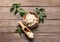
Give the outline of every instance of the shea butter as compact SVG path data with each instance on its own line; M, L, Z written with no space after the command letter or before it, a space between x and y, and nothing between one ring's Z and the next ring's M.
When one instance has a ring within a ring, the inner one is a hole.
M27 32L28 37L30 38L34 38L34 36L32 32Z
M33 13L27 13L24 17L25 26L27 24L28 27L32 27L33 26L37 23L38 25L39 20L37 15ZM36 15L36 16L35 17L35 15Z

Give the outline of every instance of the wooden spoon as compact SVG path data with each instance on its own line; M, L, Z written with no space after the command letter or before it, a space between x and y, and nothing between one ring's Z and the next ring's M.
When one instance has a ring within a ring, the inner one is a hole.
M22 28L23 32L30 38L32 38L30 39L34 38L34 36L30 29L24 25L23 24L20 20L19 24Z

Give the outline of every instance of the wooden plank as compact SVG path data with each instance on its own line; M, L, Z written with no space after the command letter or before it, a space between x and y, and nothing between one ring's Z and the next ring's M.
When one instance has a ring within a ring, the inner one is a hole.
M18 13L15 17L12 12L11 14L10 12L10 8L12 7L0 7L0 19L22 19L22 16L21 18L19 14ZM45 19L60 19L60 7L42 7L45 8L46 10L45 14L46 13L47 14L47 18ZM35 8L36 7L21 7L23 8L27 11L29 12L29 11L33 12ZM41 7L37 7L40 8L41 8Z
M4 20L8 19L6 20L13 19L13 20L16 19L20 19L22 17L19 18L18 16L14 16L14 14L12 14L0 13L0 21L1 19Z
M52 26L48 25L50 26L40 26L38 29L38 27L34 29L30 30L34 33L60 33L60 26ZM17 28L14 26L4 26L0 27L0 32L15 32Z
M0 32L11 32L9 33L14 32L15 32L17 28L15 27L3 26L0 27Z
M54 32L59 32L60 34L60 20L45 20L45 23L44 24L40 23L39 26L34 29L31 30L35 33L46 32L48 33L52 32L56 33ZM0 23L3 25L0 25L0 32L16 32L14 31L18 28L15 27L19 24L17 23L21 20L8 20L7 19L5 23L4 25L3 22L2 22ZM0 20L4 22L5 20ZM8 23L7 25L7 21L9 22Z
M9 24L8 20L0 20L0 26L8 26L8 22Z
M39 26L39 29L37 26L37 29L33 30L31 30L35 33L43 33L41 32L46 33L60 33L60 28L59 30L60 27L55 25L56 26L50 25L46 26Z
M60 0L0 0L0 6L10 6L15 3L21 3L23 7L24 6L60 6ZM2 2L3 2L3 3L2 4Z
M60 29L60 20L45 20L45 23L44 24L40 23L36 30L39 30L35 32L41 31L43 32L47 31L45 32L51 32L51 31L55 32L53 31L59 32L60 31L59 27ZM8 31L6 30L10 31L10 30L14 31L16 30L13 30L13 26L17 26L19 21L21 20L0 20L1 23L0 28L1 28L0 31L4 32L3 31L3 30ZM4 27L7 26L8 26L7 29ZM8 28L9 26L10 28L10 29ZM4 22L1 22L2 21ZM7 25L7 23L8 23L8 24ZM10 26L11 26L12 27L10 27ZM3 27L3 28L2 29L2 27ZM5 28L5 29L4 30L4 28Z
M44 25L51 26L55 25L56 26L60 26L60 20L45 20L45 22L44 23L40 23L39 26L43 25L44 27ZM9 26L17 26L19 21L22 21L20 20L8 20L9 24Z
M20 35L17 33L0 33L0 42L20 42L21 38L20 40Z
M42 35L38 34L40 35L36 34L33 40L28 39L25 35L22 35L21 40L23 42L58 42L56 41L60 42L60 36L56 35Z
M59 35L55 34L57 35L53 34L49 35L50 34L35 34L35 36L33 40L28 39L23 33L21 36L17 33L0 33L0 42L58 42L56 41L60 42L60 33Z

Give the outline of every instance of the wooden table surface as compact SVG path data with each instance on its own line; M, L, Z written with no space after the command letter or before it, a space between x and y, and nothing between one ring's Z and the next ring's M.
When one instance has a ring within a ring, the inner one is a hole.
M60 0L0 0L0 42L60 42ZM32 30L32 31L35 35L34 39L32 40L28 39L23 33L21 36L17 33L14 33L16 29L16 26L19 24L17 23L23 19L19 16L19 15L18 13L15 17L13 14L14 13L10 13L10 9L12 5L12 4L16 3L21 3L21 7L25 9L25 10L29 12L29 11L33 12L33 11L36 7L41 8L42 7L46 9L47 18L45 19L45 23L44 24L40 23L36 29Z

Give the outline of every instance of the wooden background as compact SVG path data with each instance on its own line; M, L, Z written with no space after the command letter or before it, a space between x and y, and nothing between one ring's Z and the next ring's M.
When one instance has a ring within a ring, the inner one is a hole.
M0 0L0 42L60 42L60 0ZM10 9L13 3L14 4L15 3L21 3L21 7L23 8L27 11L33 11L35 7L40 7L38 8L42 7L46 9L47 18L45 19L45 23L44 24L40 23L38 27L36 28L38 29L31 30L34 32L35 36L36 37L32 40L29 40L23 33L21 36L17 33L14 33L16 29L16 25L17 26L19 21L23 19L20 17L19 16L19 15L14 16L13 13L10 13Z

